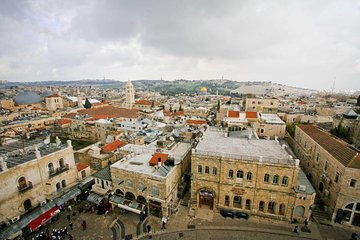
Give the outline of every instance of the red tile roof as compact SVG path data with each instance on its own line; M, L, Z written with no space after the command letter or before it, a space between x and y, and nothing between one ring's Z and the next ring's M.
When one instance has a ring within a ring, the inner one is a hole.
M313 125L300 125L296 127L300 129L311 138L336 159L343 165L347 167L354 168L360 168L360 160L359 153L353 150L346 146L344 142L336 139L329 134L321 130L317 127Z
M136 118L138 114L138 109L132 109L120 108L112 106L105 106L103 107L86 109L78 111L81 114L87 114L91 116L92 117L99 115L113 116L116 118L120 117L131 118Z
M207 124L207 121L205 120L195 120L189 119L191 120L187 120L187 124L192 125L199 124L199 125L203 124Z
M86 164L82 163L78 163L76 166L78 171L81 171L87 168L89 166Z
M246 118L258 118L258 116L257 112L246 112Z
M64 114L63 118L71 118L71 119L75 117L75 116L79 114L77 113L69 113L65 115Z
M184 111L179 111L175 112L175 115L177 116L184 115Z
M230 111L232 110L228 111L228 117L235 118L239 118L240 112L238 111Z
M139 101L135 102L135 104L140 105L150 105L153 103L151 101L145 100L137 100Z
M92 121L102 119L116 118L116 115L112 114L108 115L96 115L91 118L84 120L87 121Z
M72 122L72 120L68 119L60 119L56 122L61 125L68 124Z
M102 147L100 148L105 152L112 152L126 145L126 143L120 140L117 140L113 142Z
M149 162L150 166L154 166L158 164L158 160L160 157L161 161L162 166L167 159L168 155L168 154L159 153L155 153L152 157Z
M57 94L53 94L46 97L47 98L56 98L61 97L61 96Z

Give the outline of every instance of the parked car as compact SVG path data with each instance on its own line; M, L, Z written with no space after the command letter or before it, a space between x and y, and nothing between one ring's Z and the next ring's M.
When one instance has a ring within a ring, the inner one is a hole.
M248 220L249 218L249 214L248 213L236 211L235 214L236 218L240 218L238 219L242 218Z
M234 218L234 212L230 210L226 209L220 209L220 211L221 217L222 215L225 219L227 217Z

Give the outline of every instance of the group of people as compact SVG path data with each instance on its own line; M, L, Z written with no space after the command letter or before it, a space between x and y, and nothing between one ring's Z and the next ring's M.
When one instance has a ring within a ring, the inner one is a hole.
M69 232L65 226L64 228L54 229L50 232L47 228L45 232L42 231L32 238L32 240L60 240L67 239L72 240L73 238L73 237Z

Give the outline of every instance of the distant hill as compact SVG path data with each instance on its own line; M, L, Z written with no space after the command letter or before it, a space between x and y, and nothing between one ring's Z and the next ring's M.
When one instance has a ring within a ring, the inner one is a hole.
M172 81L160 80L131 80L137 90L158 92L163 95L174 95L182 93L187 94L191 94L198 93L201 87L206 87L209 94L216 94L217 92L222 95L227 95L240 96L244 94L252 94L263 95L267 94L272 95L298 94L303 95L307 95L317 92L313 90L291 87L280 84L268 82L239 82L225 79L205 80L188 80L180 79ZM8 87L13 86L90 86L96 88L117 88L122 89L126 83L126 81L121 81L109 79L98 79L94 80L81 80L59 81L17 82L4 82L2 86Z

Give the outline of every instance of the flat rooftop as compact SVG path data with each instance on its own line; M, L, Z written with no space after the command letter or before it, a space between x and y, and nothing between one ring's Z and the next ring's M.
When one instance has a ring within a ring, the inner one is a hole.
M288 156L293 155L289 148L285 143L274 140L257 139L253 137L250 139L243 137L226 137L225 132L210 127L208 130L204 132L203 139L197 146L192 155L205 155L229 157L229 158L242 160L255 161L259 162L260 158L264 163L295 164L295 161ZM284 150L282 144L286 146Z
M273 124L285 124L280 118L277 114L267 114L263 113L262 112L261 117L266 123Z
M8 168L10 168L23 164L32 160L36 159L35 150L35 146L38 146L38 150L40 151L41 157L45 156L66 148L67 144L61 144L57 146L53 143L47 144L49 145L44 144L42 140L38 140L36 141L32 141L28 143L25 142L24 146L27 150L23 154L18 151L22 149L22 145L21 142L19 143L3 146L0 147L0 156L3 157L3 158L6 163ZM7 150L9 150L7 152L3 152Z

